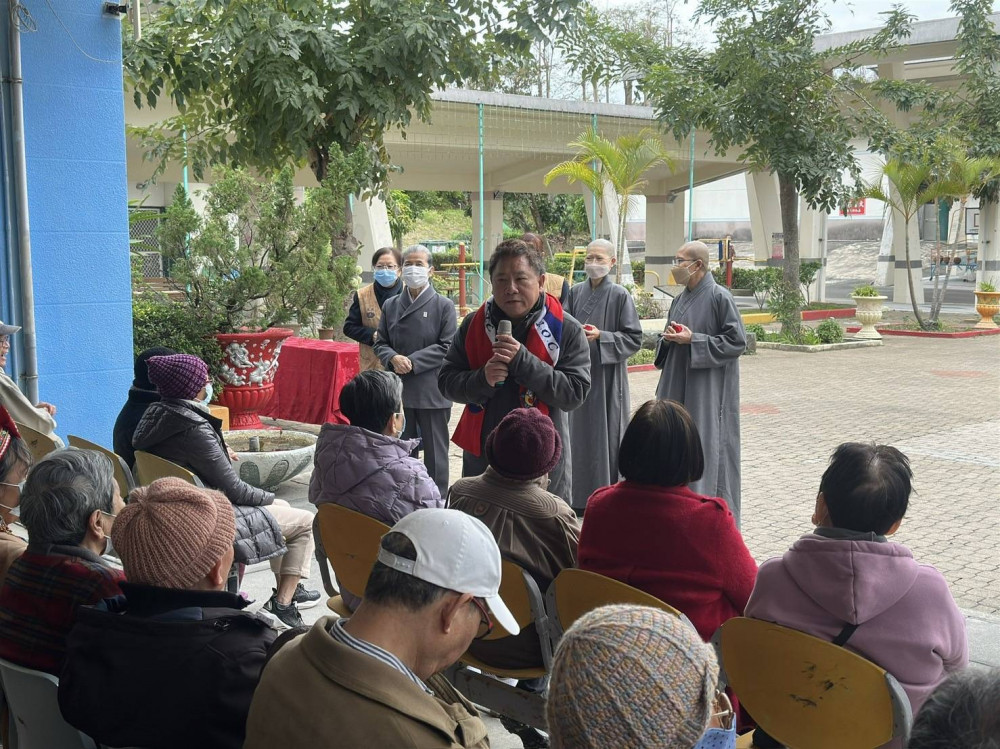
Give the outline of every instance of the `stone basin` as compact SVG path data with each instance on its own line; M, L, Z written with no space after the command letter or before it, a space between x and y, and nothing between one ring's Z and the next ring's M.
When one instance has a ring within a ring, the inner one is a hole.
M226 443L240 458L232 465L242 480L255 487L271 490L300 473L312 464L317 436L308 433L286 430L255 430L251 429L226 432ZM250 437L257 437L260 442L260 452L249 452Z

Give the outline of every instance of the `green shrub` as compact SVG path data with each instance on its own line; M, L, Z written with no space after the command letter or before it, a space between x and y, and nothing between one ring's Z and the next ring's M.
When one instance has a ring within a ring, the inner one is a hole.
M631 266L635 284L640 289L644 288L645 272L645 259L637 259L631 261Z
M629 290L631 291L638 315L640 319L659 319L664 317L663 307L659 301L655 300L652 293L643 291L635 286L628 286Z
M641 349L628 359L628 366L651 364L655 361L655 350L647 349Z
M852 293L853 296L864 297L875 297L880 296L878 289L873 284L867 284L855 288Z
M192 310L182 304L176 304L152 295L144 295L133 298L133 336L135 357L148 348L159 346L171 348L179 352L198 356L207 363L215 385L215 392L221 392L222 383L218 377L222 360L222 350L214 336L218 328L217 321L200 317Z
M754 323L744 327L747 333L753 333L758 341L764 341L768 334L764 326L758 323Z
M829 318L818 325L815 330L815 334L821 342L826 344L843 342L844 338L844 332L842 327L833 318Z

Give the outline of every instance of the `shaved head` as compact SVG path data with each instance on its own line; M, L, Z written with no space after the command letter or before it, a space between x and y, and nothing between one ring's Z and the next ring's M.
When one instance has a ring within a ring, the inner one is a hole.
M590 242L587 247L588 250L598 250L614 258L614 246L608 239L599 238Z
M684 244L677 251L678 257L684 252L684 259L691 260L700 260L704 268L708 268L710 253L708 246L702 242L698 241L692 241Z

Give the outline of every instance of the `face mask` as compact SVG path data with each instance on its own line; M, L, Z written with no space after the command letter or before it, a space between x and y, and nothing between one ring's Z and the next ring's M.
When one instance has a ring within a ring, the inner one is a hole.
M213 395L213 385L210 381L205 387L206 396L200 401L203 405L208 405L212 399Z
M691 279L692 272L688 266L679 264L675 264L671 266L671 271L674 279L677 284L682 285L686 284ZM687 263L698 261L685 261Z
M9 506L0 504L0 508L7 511L13 518L20 518L20 510L19 506ZM5 482L0 482L0 485L15 487L18 489L19 495L23 494L23 489L26 482L23 481L17 484Z
M406 418L405 413L401 412L397 412L399 413L393 415L402 416L402 425L399 431L395 436L400 439L405 431L406 425Z
M389 269L376 269L374 272L374 280L383 287L392 287L398 279L396 271Z
M585 272L590 279L597 279L602 278L608 275L610 271L610 265L607 265L596 263L585 265Z
M109 531L105 535L105 548L103 554L105 556L114 555L114 549L111 537ZM109 517L113 520L118 516L114 514L103 511L100 511L102 515Z
M429 268L420 266L404 266L402 272L403 281L408 288L415 289L420 289L427 285L429 274Z
M736 743L736 733L735 724L728 729L714 727L707 729L698 743L694 745L693 749L735 749Z

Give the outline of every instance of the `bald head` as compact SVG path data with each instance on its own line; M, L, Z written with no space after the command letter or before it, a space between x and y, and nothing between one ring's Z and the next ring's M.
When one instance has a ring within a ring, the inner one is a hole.
M684 244L678 249L677 254L678 260L700 260L703 268L707 268L709 263L710 253L708 246L702 242L698 241L692 241Z
M590 242L587 247L588 251L593 250L597 250L609 256L614 257L614 246L608 239L599 238Z

